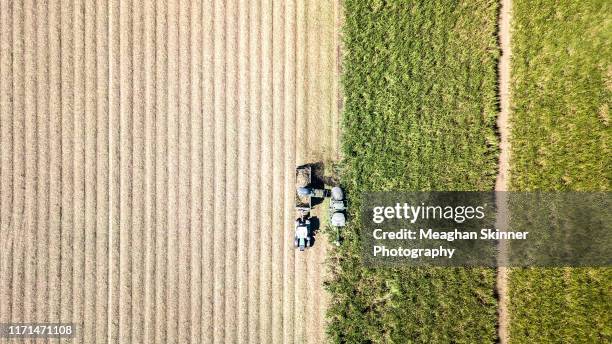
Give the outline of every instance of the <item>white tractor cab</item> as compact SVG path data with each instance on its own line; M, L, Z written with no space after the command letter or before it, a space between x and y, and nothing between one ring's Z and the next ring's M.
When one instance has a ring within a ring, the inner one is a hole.
M310 247L312 243L311 236L311 227L310 220L306 219L298 218L295 222L295 232L294 247L299 249L300 251L304 251L306 247Z

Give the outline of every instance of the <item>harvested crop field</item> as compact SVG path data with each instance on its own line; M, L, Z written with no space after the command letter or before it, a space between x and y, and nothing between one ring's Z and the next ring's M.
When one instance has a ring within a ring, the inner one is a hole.
M338 52L339 3L335 1L143 1L31 1L0 2L0 322L74 322L78 327L74 343L215 343L324 342L326 297L322 286L327 245L323 236L305 253L293 249L294 167L299 164L332 160L337 156L339 127Z

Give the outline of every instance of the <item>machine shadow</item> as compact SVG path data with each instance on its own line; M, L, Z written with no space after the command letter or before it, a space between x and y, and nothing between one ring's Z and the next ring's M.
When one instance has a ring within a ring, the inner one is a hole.
M310 236L311 234L311 247L314 247L317 240L316 237L319 231L320 227L320 220L318 217L314 216L310 217L311 231Z

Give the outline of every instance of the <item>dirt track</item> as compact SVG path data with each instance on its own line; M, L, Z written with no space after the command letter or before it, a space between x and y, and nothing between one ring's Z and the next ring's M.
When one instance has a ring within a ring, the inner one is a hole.
M339 129L338 52L339 4L335 1L187 1L51 1L0 1L0 322L74 322L80 324L74 343L263 343L323 343L326 296L322 288L326 240L321 234L312 250L297 253L292 246L294 166L337 158Z
M500 153L495 187L495 191L508 191L510 175L510 138L511 132L510 123L511 109L510 105L511 51L512 0L501 0L501 5L498 23L498 30L501 52L498 68L500 109L497 121L497 125L500 136ZM496 285L499 298L498 320L499 324L498 329L499 343L506 344L510 342L509 330L510 317L508 307L508 299L509 289L508 285L509 271L506 263L508 252L508 243L504 241L499 241L499 251L498 260L501 264L498 268ZM507 199L501 192L496 200L500 215L497 220L500 228L507 227L508 215Z

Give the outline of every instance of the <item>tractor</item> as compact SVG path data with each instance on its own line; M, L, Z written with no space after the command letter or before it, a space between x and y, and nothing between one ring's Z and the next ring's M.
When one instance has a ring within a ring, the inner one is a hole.
M295 230L294 247L300 249L298 250L303 251L312 245L312 239L311 235L312 233L311 228L311 224L310 220L306 219L298 218L295 222Z
M313 184L312 179L312 167L309 165L304 165L296 168L296 182L295 207L297 215L297 219L295 222L295 233L294 246L302 251L312 245L313 241L313 231L310 219L310 215L313 205L312 199L330 197L329 210L330 223L336 230L336 245L340 245L340 229L346 225L346 214L347 204L342 189L336 186L329 190L316 188Z

